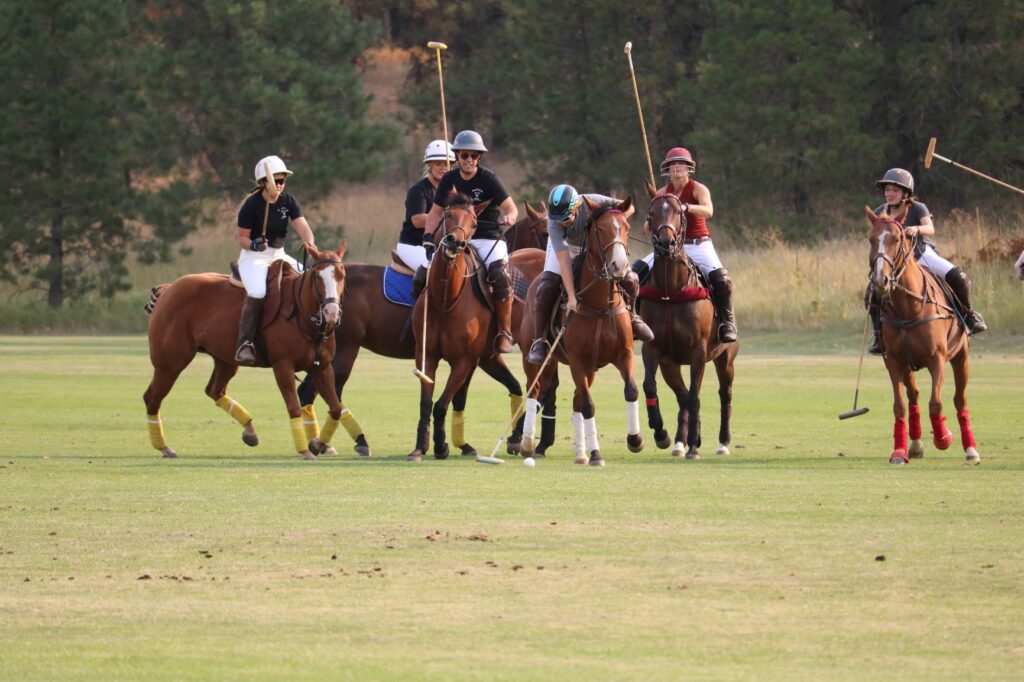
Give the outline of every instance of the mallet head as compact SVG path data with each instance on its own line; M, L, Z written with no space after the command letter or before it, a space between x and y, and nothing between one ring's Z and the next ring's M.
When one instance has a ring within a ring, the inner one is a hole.
M427 47L430 49L443 50L447 50L447 45L441 42L431 41L427 43Z
M629 42L626 42L624 47L624 51L626 54L630 54L632 48L632 44L631 41L627 41Z
M924 168L929 170L933 158L937 142L937 138L931 137L929 142L924 160Z
M427 385L431 385L435 382L425 373L418 368L414 368L413 373L421 382Z
M839 420L844 420L866 414L869 410L868 406L863 408L857 409L842 413L838 416Z

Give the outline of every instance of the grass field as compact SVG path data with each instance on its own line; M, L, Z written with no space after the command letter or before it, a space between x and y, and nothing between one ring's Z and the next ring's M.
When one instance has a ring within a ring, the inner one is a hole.
M842 423L835 416L851 406L858 339L839 338L834 352L780 353L778 343L747 337L737 363L733 455L713 456L718 417L713 383L705 386L704 460L679 461L652 447L635 456L625 450L621 382L607 369L597 379L598 420L607 469L573 466L568 435L568 389L560 396L559 444L532 470L515 462L492 468L457 458L414 465L402 461L413 440L417 396L410 363L361 356L345 398L366 429L376 456L360 460L339 433L339 456L310 464L293 454L286 415L270 373L244 369L229 390L254 413L263 443L255 451L242 445L238 428L202 394L211 363L201 356L183 376L162 409L169 443L183 458L165 462L148 446L141 397L149 378L148 351L143 337L0 338L0 679L202 679L246 677L314 679L461 678L502 679L1019 679L1024 671L1024 439L1020 417L1024 393L1024 356L991 350L974 354L969 395L982 464L965 467L958 445L902 468L889 467L891 421L889 384L878 359L867 360L860 399L872 412ZM480 450L492 448L507 417L507 399L494 382L479 377L471 394L467 435ZM951 414L951 378L944 393Z

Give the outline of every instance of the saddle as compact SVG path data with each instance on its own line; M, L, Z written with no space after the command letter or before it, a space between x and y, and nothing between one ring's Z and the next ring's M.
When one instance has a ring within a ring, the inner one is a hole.
M487 277L487 268L473 248L466 248L465 253L467 270L473 273L471 283L474 293L480 302L490 310L495 313L495 306L492 292ZM513 297L517 301L524 304L530 283L519 269L509 263L507 267L509 275Z
M390 253L390 266L392 270L401 274L411 276L415 275L415 268L412 268L404 262L396 250L392 250Z
M267 280L267 294L265 298L258 330L261 331L267 328L276 318L280 314L289 320L294 314L295 301L291 300L284 302L282 292L282 284L284 280L298 277L300 275L285 260L273 261L268 271ZM244 289L238 270L237 258L230 263L231 274L229 281L232 285Z

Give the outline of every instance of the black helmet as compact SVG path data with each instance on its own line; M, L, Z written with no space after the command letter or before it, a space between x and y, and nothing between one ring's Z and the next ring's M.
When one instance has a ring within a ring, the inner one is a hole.
M911 173L901 168L892 168L887 171L882 178L875 183L877 187L882 188L888 184L893 184L902 188L911 194L914 194L914 180Z
M582 200L576 189L570 185L564 184L560 184L553 188L549 194L547 205L548 215L550 219L560 222L567 219L579 206Z
M458 133L453 140L452 150L457 151L463 150L476 151L483 153L488 151L480 134L472 130L465 130Z

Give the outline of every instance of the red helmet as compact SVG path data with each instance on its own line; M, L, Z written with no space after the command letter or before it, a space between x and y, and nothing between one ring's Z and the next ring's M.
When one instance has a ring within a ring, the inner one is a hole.
M668 167L672 162L681 161L687 165L693 170L695 170L696 165L689 151L681 147L669 149L666 154L665 158L660 167L663 174L667 173Z

